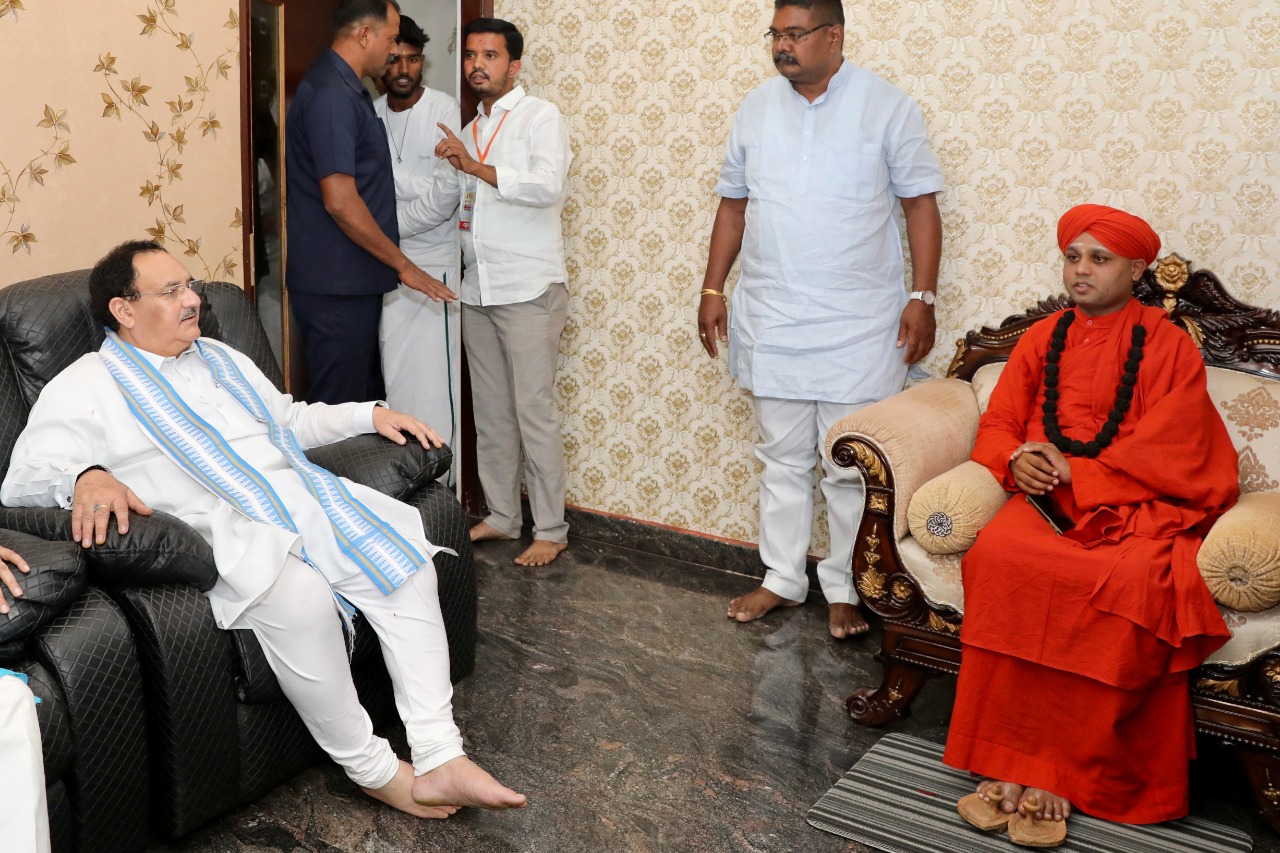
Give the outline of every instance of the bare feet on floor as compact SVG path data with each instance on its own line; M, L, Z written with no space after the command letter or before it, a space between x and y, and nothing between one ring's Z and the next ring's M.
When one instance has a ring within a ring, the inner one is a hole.
M1007 814L1012 814L1016 811L1022 800L1024 791L1022 786L1007 782L1000 782L986 778L977 785L977 793L986 801L998 805L1001 810ZM996 798L991 791L993 786L999 786L1000 798Z
M491 540L513 541L515 537L508 536L501 533L492 527L486 522L482 521L470 528L469 533L469 537L472 542L486 541Z
M778 607L790 607L799 606L804 601L794 601L783 598L762 586L745 595L731 600L728 607L727 616L743 623L750 622L760 618Z
M1071 812L1071 805L1066 799L1039 788L1027 788L1020 796L1017 809L1019 813L1028 816L1033 814L1037 819L1061 821L1067 819ZM1034 797L1038 802L1038 809L1031 809L1028 802Z
M857 605L841 603L834 603L829 605L829 629L831 636L837 639L858 636L865 634L870 630L870 626L862 615Z
M467 807L472 806L495 809L522 808L527 805L527 797L501 784L488 773L465 756L460 756L416 778L412 784L412 798L421 806Z
M415 779L413 767L402 760L396 773L391 782L377 789L360 788L369 796L397 809L419 818L432 819L446 819L458 811L457 805L424 805L415 801L413 793L415 786Z
M554 561L560 554L567 549L568 544L535 539L529 547L512 561L516 564L528 567L536 567L548 565Z

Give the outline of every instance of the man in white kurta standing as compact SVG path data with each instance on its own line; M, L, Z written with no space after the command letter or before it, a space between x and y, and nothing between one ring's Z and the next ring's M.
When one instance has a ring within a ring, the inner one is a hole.
M698 319L700 340L711 358L718 354L718 342L729 341L729 372L754 396L760 439L755 450L764 467L761 479L759 549L767 573L761 587L730 602L728 616L742 622L758 619L778 607L802 604L808 593L806 570L813 509L812 473L829 429L841 418L902 389L908 367L931 351L935 335L934 303L943 229L935 195L943 189L942 173L930 149L919 107L899 89L843 59L844 13L840 0L776 0L774 17L765 39L779 74L748 94L736 115L716 191L722 198L715 218ZM818 564L818 578L830 608L829 631L836 639L863 633L869 628L858 608L850 564L863 501L863 485L857 473L837 468L824 460L821 487L827 506L831 553ZM902 207L912 262L912 293L906 293L897 208ZM723 292L731 266L740 256L741 274L729 313Z
M564 452L554 391L561 333L567 316L567 277L560 217L571 154L565 122L556 106L527 94L516 83L524 41L516 26L501 19L479 18L464 27L463 74L481 101L477 117L458 136L447 130L435 153L458 170L463 185L459 225L466 269L460 293L475 415L478 471L490 515L470 530L472 541L518 538L522 525L517 448L523 448L525 481L533 518L533 543L514 560L521 566L549 565L566 547Z
M386 94L374 101L374 109L385 125L396 184L397 216L401 251L429 276L456 290L459 273L457 211L459 197L455 173L435 157L434 148L443 137L442 124L457 134L460 127L460 110L454 97L423 85L424 62L423 50L430 37L408 15L401 15L396 57L381 79ZM460 303L433 301L430 297L401 283L396 290L384 295L379 334L382 369L388 405L439 427L445 442L457 448L457 395L460 379L461 348Z
M104 542L112 513L123 536L129 531L129 512L166 511L191 525L212 547L219 578L207 595L219 628L253 630L285 694L321 747L371 796L419 818L445 818L462 806L519 807L526 801L466 758L452 712L447 643L431 556L440 550L428 543L417 509L309 464L301 450L374 430L401 444L410 439L440 445L435 431L411 416L369 403L305 404L280 393L248 357L199 335L200 290L182 264L155 244L133 240L114 249L95 266L90 278L90 308L110 332L101 349L78 359L44 387L16 444L0 498L8 506L57 506L72 509L72 528L83 547ZM378 633L411 749L413 764L399 760L385 739L377 737L356 695L346 655L342 621L354 605Z

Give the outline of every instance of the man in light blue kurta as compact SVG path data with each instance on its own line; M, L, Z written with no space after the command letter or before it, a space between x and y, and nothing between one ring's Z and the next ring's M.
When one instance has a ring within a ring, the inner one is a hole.
M748 94L735 117L717 190L720 197L699 313L700 338L709 355L718 355L718 341L729 341L729 371L754 397L761 438L756 451L764 466L761 482L760 552L767 573L761 588L730 602L728 615L745 623L779 606L802 603L809 591L805 571L813 512L812 472L828 429L843 417L902 389L909 365L924 357L934 345L933 305L941 246L941 223L935 195L943 189L943 175L929 146L922 114L913 100L893 85L842 58L844 13L839 0L777 0L772 26L766 35L779 74ZM866 631L851 577L851 557L864 496L859 476L824 463L823 493L827 503L831 549L818 568L819 581L831 608L830 631L839 638ZM913 265L912 293L905 288L899 209L903 210ZM742 265L731 311L727 313L722 290L735 257Z

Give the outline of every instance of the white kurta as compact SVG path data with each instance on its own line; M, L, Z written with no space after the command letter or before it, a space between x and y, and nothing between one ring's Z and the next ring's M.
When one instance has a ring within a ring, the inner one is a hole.
M929 146L921 111L910 97L882 79L845 61L825 93L810 103L779 75L748 94L734 120L716 193L726 198L747 198L746 225L740 257L741 276L731 299L728 366L741 385L759 397L851 403L876 402L902 389L907 370L896 344L900 315L907 302L898 200L942 191L944 176Z
M327 516L282 453L269 441L266 426L256 420L218 384L194 346L174 359L143 352L186 403L271 483L291 515L301 535L245 517L168 459L149 439L129 409L119 388L96 353L87 353L51 381L41 393L16 444L0 495L5 506L70 507L77 475L90 465L103 465L150 507L176 516L193 527L212 546L219 579L207 594L218 626L226 628L277 579L289 554L300 555L302 549L330 583L362 573L339 549ZM304 450L372 431L372 403L306 404L278 391L249 358L224 345L278 422L292 429ZM344 480L353 495L377 516L394 527L425 556L441 550L428 543L418 510L360 484Z
M388 109L386 95L375 100L374 107L386 126L396 186L400 248L411 261L457 293L460 287L458 231L459 184L456 171L435 156L435 146L445 136L437 125L444 124L456 135L461 133L458 101L446 94L426 87L414 107L397 113ZM380 350L388 403L392 408L412 414L432 426L454 450L456 466L460 395L461 337L460 304L434 301L422 293L402 285L385 295L379 333Z

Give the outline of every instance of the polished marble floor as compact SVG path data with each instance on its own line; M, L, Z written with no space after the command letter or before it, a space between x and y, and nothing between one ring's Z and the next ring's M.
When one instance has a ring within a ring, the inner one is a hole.
M315 851L503 853L637 851L860 851L866 848L814 829L803 819L807 809L881 734L850 723L841 707L850 688L875 682L874 638L840 642L825 638L825 608L815 600L751 625L738 625L724 618L726 599L757 583L745 577L579 538L557 564L542 570L519 569L509 562L521 545L489 542L477 549L481 632L477 672L457 688L454 707L472 757L531 799L526 810L497 813L470 810L443 822L416 820L368 800L332 765L311 769L238 813L154 851L253 853L260 851ZM1209 744L1193 772L1193 813L1243 829L1255 837L1255 851L1280 851L1280 840L1257 819L1230 754ZM927 686L910 718L892 729L942 742L954 682L940 678Z

